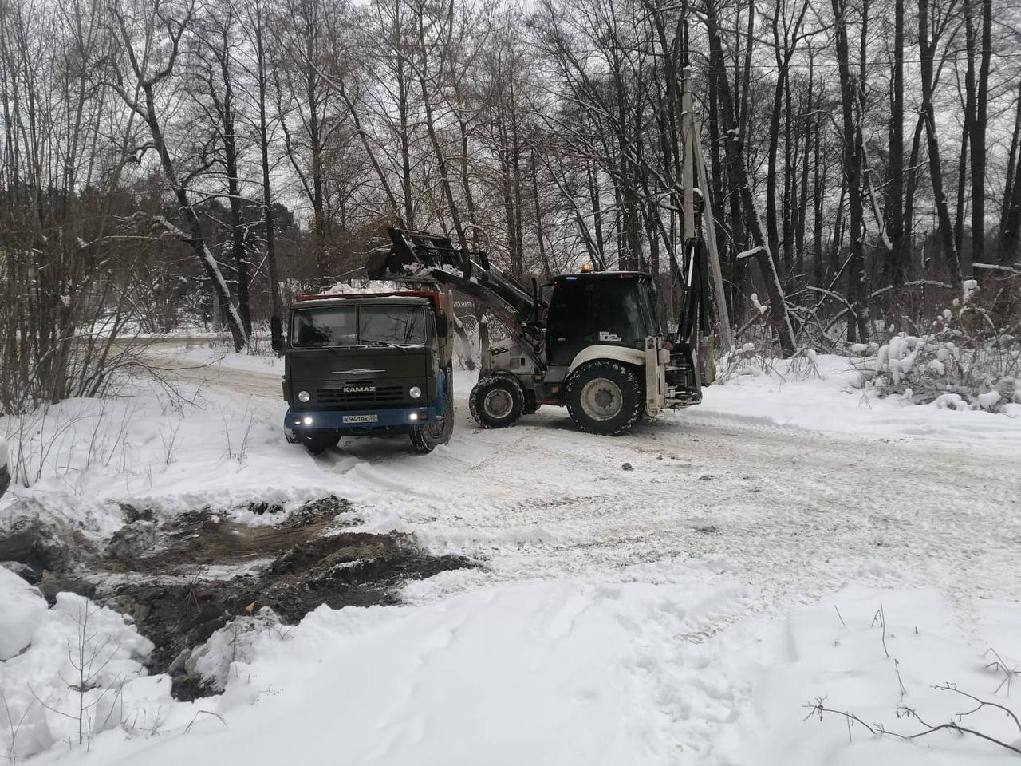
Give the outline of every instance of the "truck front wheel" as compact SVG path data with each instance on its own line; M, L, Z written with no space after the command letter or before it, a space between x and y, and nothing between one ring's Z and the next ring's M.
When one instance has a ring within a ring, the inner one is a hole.
M521 416L524 406L524 392L519 380L508 375L499 375L480 379L471 392L469 402L471 414L478 424L484 428L497 428L510 426Z
M424 425L413 427L410 433L411 449L417 454L429 454L437 445L449 443L453 431L455 415L453 399L452 382L452 370L448 367L446 373L446 382L443 412L441 416Z
M574 372L568 380L565 392L565 403L572 419L582 430L605 435L618 435L629 431L641 415L644 403L644 395L642 383L635 368L618 362L607 360L595 360L584 365Z

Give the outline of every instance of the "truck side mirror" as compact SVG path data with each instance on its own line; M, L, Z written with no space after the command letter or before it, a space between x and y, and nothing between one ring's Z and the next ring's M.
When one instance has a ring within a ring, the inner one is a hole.
M445 312L440 312L436 314L436 329L438 337L446 338L449 330L447 316Z

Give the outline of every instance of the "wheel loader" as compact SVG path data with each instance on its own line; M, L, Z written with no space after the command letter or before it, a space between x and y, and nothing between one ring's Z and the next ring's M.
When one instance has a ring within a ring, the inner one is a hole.
M482 428L506 427L545 404L563 405L578 428L597 434L616 435L629 431L642 416L654 416L662 410L698 404L701 400L701 384L694 341L698 328L708 328L708 290L704 254L694 241L686 252L683 270L682 310L676 333L668 338L657 318L654 278L639 271L584 271L556 276L543 291L534 279L529 290L491 264L486 252L457 249L446 236L389 228L390 245L372 253L367 268L370 278L432 282L475 299L505 325L509 338L485 351L478 380L469 397L471 414Z

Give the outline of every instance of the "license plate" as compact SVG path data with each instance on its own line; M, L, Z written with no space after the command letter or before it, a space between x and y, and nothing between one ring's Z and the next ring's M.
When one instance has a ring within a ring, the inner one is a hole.
M378 416L374 414L369 415L351 415L342 417L342 422L346 424L365 423L374 423L378 422Z

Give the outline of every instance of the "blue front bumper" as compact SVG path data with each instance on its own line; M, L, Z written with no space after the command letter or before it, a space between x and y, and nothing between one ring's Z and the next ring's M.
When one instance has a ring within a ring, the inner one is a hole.
M285 431L296 433L308 430L329 429L352 435L362 433L366 434L378 430L396 430L409 429L414 426L429 422L441 415L441 409L428 405L397 408L386 408L355 410L296 410L289 408L285 416L284 425Z
M386 407L351 410L309 410L289 408L284 418L284 431L289 440L295 440L298 434L311 430L335 430L344 435L370 435L377 433L407 432L413 427L442 417L446 398L446 388L448 382L442 370L437 376L437 396L433 401L406 407Z

